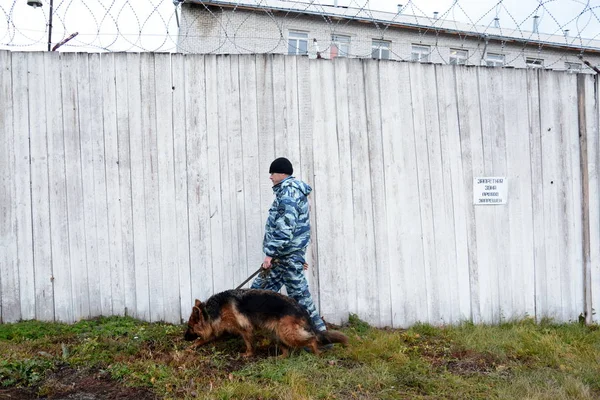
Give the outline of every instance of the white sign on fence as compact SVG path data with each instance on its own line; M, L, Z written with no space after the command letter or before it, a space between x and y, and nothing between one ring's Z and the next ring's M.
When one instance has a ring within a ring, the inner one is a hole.
M507 200L507 181L505 177L475 177L473 185L473 200L475 205L489 205L506 204Z

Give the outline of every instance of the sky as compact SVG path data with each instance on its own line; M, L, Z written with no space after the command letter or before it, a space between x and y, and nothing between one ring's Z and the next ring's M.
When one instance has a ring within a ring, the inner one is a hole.
M59 51L174 51L177 31L177 19L173 0L53 0L54 4L52 41L57 42L77 31L78 35ZM600 40L600 0L411 0L312 0L315 4L345 6L397 13L399 3L403 3L403 14L432 16L435 10L441 18L485 26L490 25L495 17L499 18L501 27L511 29L519 25L522 30L531 31L533 26L533 15L539 15L540 32L561 35L566 28L570 31L568 35ZM43 6L36 9L27 5L27 0L0 0L0 48L26 51L47 49L48 32L46 28L50 0L42 0ZM245 0L259 3L264 0Z

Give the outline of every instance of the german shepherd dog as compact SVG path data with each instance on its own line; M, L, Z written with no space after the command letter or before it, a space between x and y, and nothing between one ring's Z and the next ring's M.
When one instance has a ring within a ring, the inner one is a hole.
M195 341L189 349L193 349L219 337L226 332L240 335L245 342L246 350L241 356L248 357L253 355L253 342L255 330L261 329L272 332L279 341L282 349L282 357L288 357L290 348L309 347L316 356L320 353L318 346L336 343L347 345L348 339L343 333L336 331L318 331L313 324L307 312L296 301L291 298L272 291L249 289L236 289L222 292L214 295L205 302L195 301L184 337L187 341Z

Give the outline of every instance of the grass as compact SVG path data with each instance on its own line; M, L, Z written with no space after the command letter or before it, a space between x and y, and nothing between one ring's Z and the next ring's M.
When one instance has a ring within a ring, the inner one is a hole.
M355 316L351 316L349 323L340 329L350 337L350 347L336 347L319 358L298 350L285 360L273 357L276 347L265 338L259 340L257 356L247 360L238 356L244 346L239 338L229 338L206 345L193 352L187 350L189 343L182 341L184 327L157 323L151 324L124 317L99 318L70 325L30 321L0 326L0 388L26 387L40 395L50 396L61 389L56 377L62 371L72 375L101 376L112 384L144 389L160 398L185 399L197 398L216 399L538 399L600 399L600 330L597 325L558 324L545 320L540 323L527 319L494 326L466 324L452 327L435 327L420 323L407 330L374 329Z

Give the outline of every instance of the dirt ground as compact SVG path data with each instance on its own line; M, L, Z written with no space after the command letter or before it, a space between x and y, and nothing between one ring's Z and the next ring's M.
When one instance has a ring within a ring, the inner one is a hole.
M158 398L151 392L145 389L127 387L111 379L103 373L96 371L77 371L68 367L63 367L48 377L41 386L34 388L0 388L0 400L6 400L21 399L25 400L34 399L73 400L122 400L126 399L147 400L154 400Z

